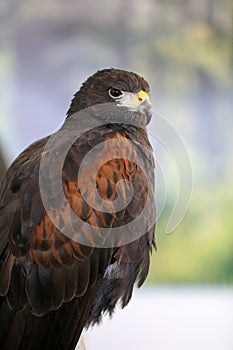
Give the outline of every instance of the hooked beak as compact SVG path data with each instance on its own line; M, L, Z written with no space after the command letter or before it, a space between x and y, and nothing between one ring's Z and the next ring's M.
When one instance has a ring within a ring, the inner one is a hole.
M141 90L137 93L128 92L124 92L124 96L118 101L118 105L126 107L133 111L138 112L141 114L145 115L147 120L146 124L148 124L150 121L152 117L153 112L152 110L152 106L149 95L145 92L145 91Z
M140 103L138 107L139 112L145 114L146 114L147 119L147 123L148 125L152 117L153 112L152 107L151 101L149 95L145 92L142 90L138 92L137 97L139 99Z

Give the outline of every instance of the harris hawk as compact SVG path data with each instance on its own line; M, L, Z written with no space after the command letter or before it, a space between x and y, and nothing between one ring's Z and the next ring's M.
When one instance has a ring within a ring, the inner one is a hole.
M99 322L104 312L111 315L118 301L123 308L130 301L134 284L142 285L148 273L151 250L156 247L154 238L155 220L155 210L154 195L150 196L150 188L154 193L154 160L146 129L152 115L148 83L140 76L132 72L112 68L99 71L85 81L80 89L74 96L61 130L66 131L50 144L51 136L42 139L34 143L21 153L9 168L2 182L0 194L0 349L26 349L75 349L83 328ZM69 140L70 130L75 136L63 160L60 174L55 171L61 147L54 151L53 144ZM94 148L98 148L98 155L90 162L84 162L85 156ZM94 122L80 134L78 130L90 114ZM94 177L90 178L94 165L98 168ZM46 187L45 193L40 189L44 179ZM41 161L50 153L49 163ZM120 198L123 205L119 206L116 200ZM98 204L104 203L102 209L96 204L98 196ZM96 108L103 105L109 107L105 109ZM43 199L44 195L48 197L47 203ZM49 193L52 186L55 193ZM77 225L77 217L82 223ZM135 225L130 224L139 218Z

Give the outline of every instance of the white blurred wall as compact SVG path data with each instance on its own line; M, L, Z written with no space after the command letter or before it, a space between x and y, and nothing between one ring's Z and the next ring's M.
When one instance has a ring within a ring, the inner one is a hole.
M85 332L83 337L87 350L182 350L233 350L233 334L232 330L233 320L233 289L220 287L205 288L195 287L166 287L150 289L145 288L136 292L130 304L123 310L117 310L111 321L106 317L101 324Z

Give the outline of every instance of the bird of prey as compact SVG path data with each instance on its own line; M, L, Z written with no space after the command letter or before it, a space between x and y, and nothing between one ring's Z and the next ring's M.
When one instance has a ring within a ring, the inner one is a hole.
M155 225L153 220L155 209L154 197L149 196L149 188L154 189L154 160L146 129L152 115L152 109L149 94L149 85L142 77L132 72L112 68L99 71L85 81L78 92L74 95L63 126L65 141L69 138L69 129L74 136L80 126L90 114L96 122L95 126L85 130L81 136L74 140L66 155L61 170L61 181L62 191L58 190L54 198L50 199L50 189L55 180L55 191L59 175L54 172L60 151L52 153L49 144L50 136L35 142L19 155L9 168L2 182L0 193L0 348L12 350L17 349L27 350L46 349L53 350L74 349L84 328L99 322L104 313L112 314L118 301L123 308L130 301L134 284L142 285L148 273L152 247L156 248L154 235ZM42 198L40 175L41 171L49 176L45 181L49 199L46 207ZM84 157L96 146L99 152L94 161L87 163L81 168ZM90 179L91 167L100 164L94 180ZM51 163L42 164L42 158L51 153ZM116 202L119 197L125 206L117 207ZM110 106L102 112L97 106ZM63 230L64 226L70 227L70 234ZM59 200L61 191L67 200ZM137 225L129 226L139 217ZM105 210L98 207L102 200ZM59 224L53 221L53 217L59 218ZM110 141L121 141L111 145ZM77 224L77 218L81 220L81 225ZM101 199L96 206L97 197ZM120 239L116 238L116 229ZM95 191L91 186L94 181ZM133 188L132 198L129 193ZM110 118L112 112L115 119Z

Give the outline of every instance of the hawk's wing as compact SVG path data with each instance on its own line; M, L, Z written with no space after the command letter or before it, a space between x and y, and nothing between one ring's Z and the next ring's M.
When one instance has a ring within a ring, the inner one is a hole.
M12 164L3 182L0 198L0 293L1 297L0 304L0 343L3 349L40 349L73 349L88 318L90 322L98 321L101 314L105 309L111 311L119 298L126 304L130 298L134 281L138 276L142 284L147 273L149 264L149 252L153 243L153 229L135 242L118 248L95 248L88 232L81 228L82 233L90 244L82 245L64 235L51 221L42 204L39 186L39 171L41 156L48 139L42 139L31 146ZM104 213L89 206L81 197L77 175L82 156L101 140L116 137L115 129L103 127L89 133L72 147L64 164L63 173L63 189L69 204L76 214L85 221L95 226L97 235L99 227L109 228L123 225L134 218L141 212L146 200L145 180L135 164L119 156L118 160L112 160L102 166L96 179L98 190L103 199L113 200L116 195L116 182L125 178L133 183L136 189L136 195L127 208L117 213ZM59 208L61 219L72 223L71 231L75 232L75 220L70 216L65 203L63 208ZM127 196L127 189L123 187L121 192ZM89 182L86 180L87 192ZM129 152L133 151L132 146Z

